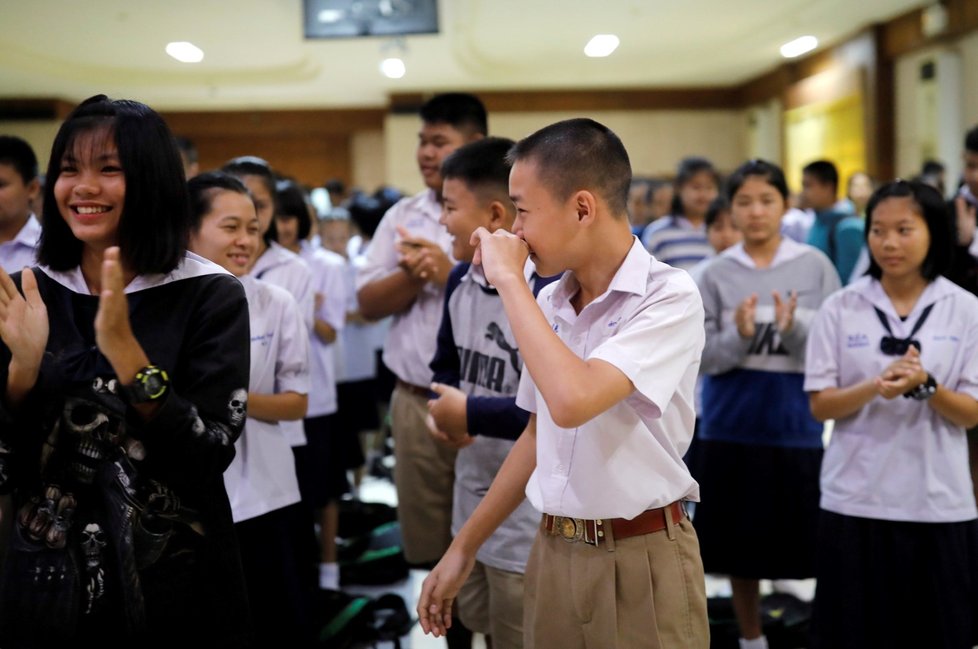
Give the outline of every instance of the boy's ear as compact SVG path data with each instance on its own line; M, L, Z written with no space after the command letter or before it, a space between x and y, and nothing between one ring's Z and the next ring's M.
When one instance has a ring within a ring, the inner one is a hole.
M578 218L581 223L593 221L596 215L597 202L594 194L586 190L580 190L575 194L573 199Z
M511 230L514 219L509 209L499 200L494 200L488 205L489 213L489 223L487 229L492 232L498 229Z

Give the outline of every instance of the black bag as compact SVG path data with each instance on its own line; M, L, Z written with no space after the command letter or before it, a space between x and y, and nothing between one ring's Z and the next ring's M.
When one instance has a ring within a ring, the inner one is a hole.
M318 638L320 645L332 649L363 649L375 647L378 642L391 642L395 649L400 649L400 638L408 634L416 621L412 618L402 597L393 593L386 593L375 600L363 595L353 595L338 591L320 591L319 610L320 617Z
M362 503L355 501L344 501L340 507L338 551L341 584L380 585L390 584L406 579L409 575L409 568L403 553L401 532L394 508L380 503Z

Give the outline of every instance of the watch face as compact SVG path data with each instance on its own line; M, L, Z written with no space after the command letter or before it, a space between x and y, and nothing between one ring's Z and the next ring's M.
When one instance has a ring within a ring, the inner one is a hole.
M164 371L154 366L147 368L137 376L137 383L142 389L147 399L151 400L156 399L163 395L167 388L168 377Z
M154 374L145 378L143 383L145 391L150 398L154 398L159 395L164 387L164 385L161 379L158 375Z

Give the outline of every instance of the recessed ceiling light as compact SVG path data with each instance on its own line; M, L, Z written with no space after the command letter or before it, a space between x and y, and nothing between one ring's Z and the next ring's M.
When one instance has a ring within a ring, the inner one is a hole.
M589 57L605 57L611 54L618 46L620 42L618 36L611 34L598 34L591 39L584 48L584 53Z
M780 51L781 55L786 58L794 58L813 50L818 46L818 41L816 37L810 35L806 35L795 39L781 46Z
M196 63L202 61L204 54L202 50L190 42L169 42L166 47L166 52L172 57L180 62L189 63Z
M394 57L383 59L380 65L380 71L387 77L393 79L400 79L406 74L406 67L402 59Z

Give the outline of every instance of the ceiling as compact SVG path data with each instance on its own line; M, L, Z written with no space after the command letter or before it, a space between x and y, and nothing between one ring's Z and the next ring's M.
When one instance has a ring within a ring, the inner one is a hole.
M881 22L928 3L915 0L439 0L440 34L404 37L406 75L398 80L385 79L377 68L384 52L397 50L394 40L377 37L339 40L304 40L302 0L4 0L0 13L0 98L44 97L76 101L101 91L115 97L136 98L162 110L386 106L389 93L453 90L594 89L737 85L780 64L779 46L807 33L830 45L875 22ZM617 33L622 43L610 57L590 60L583 55L584 44L596 33ZM163 50L168 41L192 41L206 52L202 64L184 64L171 59Z

